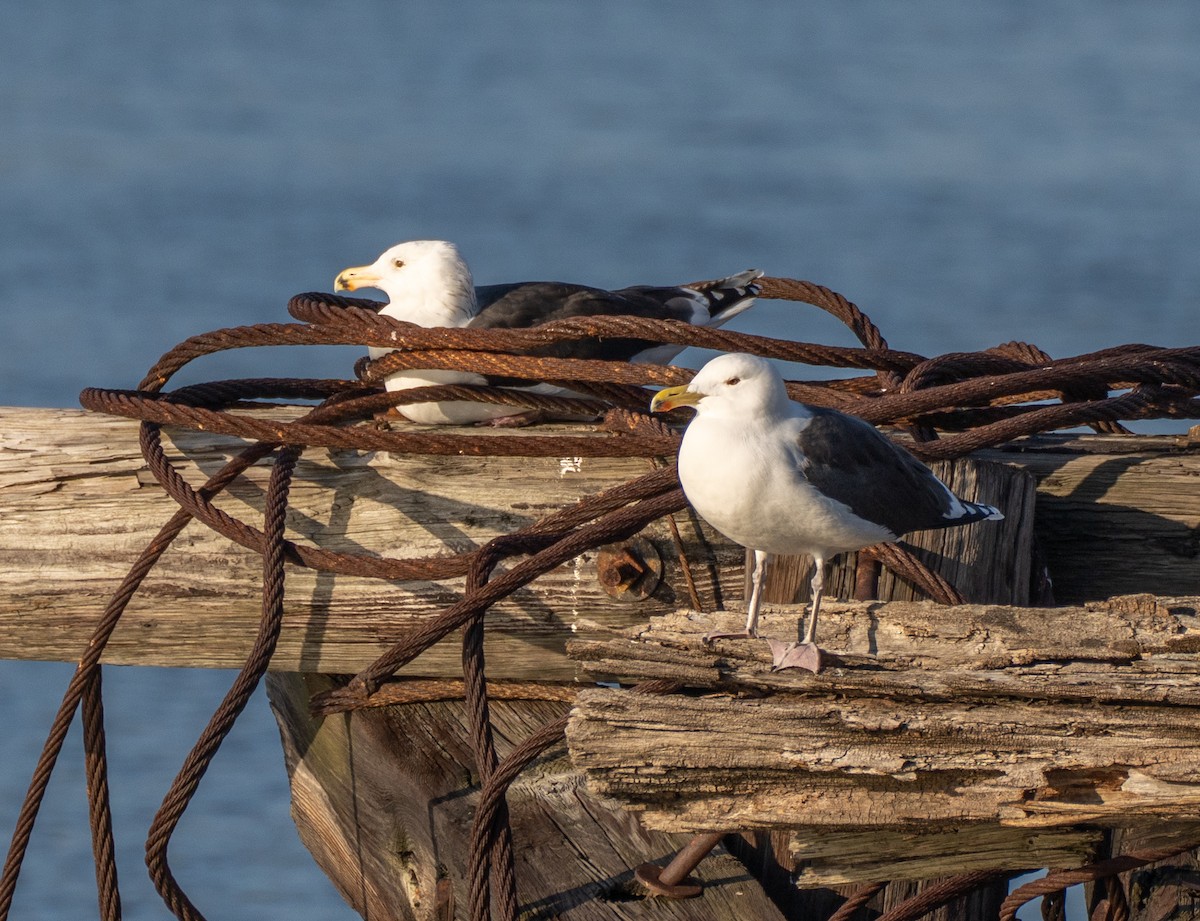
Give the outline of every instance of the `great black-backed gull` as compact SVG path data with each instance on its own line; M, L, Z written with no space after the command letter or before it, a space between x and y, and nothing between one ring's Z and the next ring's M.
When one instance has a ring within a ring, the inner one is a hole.
M679 477L686 497L699 514L721 533L754 552L754 564L745 632L736 636L756 636L763 575L767 560L774 555L810 554L815 560L811 611L801 644L773 645L776 667L820 668L820 653L814 642L827 560L840 553L894 540L911 531L943 528L1004 517L997 508L960 499L921 462L865 421L837 411L790 401L780 375L766 359L746 354L727 354L709 361L686 386L661 389L651 401L652 412L692 405L697 411L686 430L678 456Z
M443 241L410 241L391 247L370 265L346 268L335 279L335 289L353 291L367 286L385 291L389 299L381 314L427 327L525 328L558 319L583 316L622 315L673 319L706 326L719 326L750 307L760 288L753 282L764 273L752 269L723 279L704 292L685 287L636 286L613 291L560 282L526 282L475 287L468 265L453 244ZM662 345L643 340L611 338L566 342L537 350L540 355L639 362L666 363L684 348L677 345ZM513 418L514 408L466 401L408 404L399 409L408 419L429 424L464 424ZM486 384L484 376L454 370L399 371L385 381L389 390L448 383ZM385 355L389 348L369 348L372 359ZM535 384L532 392L563 392Z

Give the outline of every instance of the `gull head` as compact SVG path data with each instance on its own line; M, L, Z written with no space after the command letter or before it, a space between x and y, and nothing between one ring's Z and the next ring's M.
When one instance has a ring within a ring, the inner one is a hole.
M344 269L335 280L335 290L355 291L365 287L377 288L387 294L389 303L380 313L428 327L464 325L478 312L471 272L454 244L444 241L423 240L403 242L388 249L371 264Z
M764 415L786 410L789 400L782 378L770 362L763 358L743 353L732 353L717 357L705 364L688 385L663 389L653 397L650 408L652 412L663 412L682 406L692 406L701 414L746 418L747 414Z

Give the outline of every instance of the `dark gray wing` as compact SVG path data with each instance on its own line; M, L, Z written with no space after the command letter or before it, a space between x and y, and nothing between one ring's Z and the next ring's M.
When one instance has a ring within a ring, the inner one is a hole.
M678 288L604 290L585 286L553 282L526 282L513 284L482 286L475 288L481 312L467 325L474 328L527 328L555 320L583 317L628 315L687 321L692 318L694 293ZM647 340L630 338L591 338L557 343L532 349L530 354L546 357L575 358L627 361L656 344ZM649 292L664 292L660 297Z
M696 294L683 288L660 288L641 286L612 291L574 284L555 282L525 282L499 285L477 286L476 293L480 311L469 325L487 328L526 328L555 320L583 316L629 315L682 320L689 320L693 315Z
M802 473L822 493L846 505L859 517L882 525L898 537L908 532L953 526L987 518L995 513L993 508L960 500L965 514L946 518L954 507L950 492L925 465L863 420L833 410L811 407L814 416L798 437L799 446L804 456Z
M685 287L634 286L613 291L560 282L526 282L476 287L476 295L480 310L467 326L478 328L527 328L560 319L621 315L692 322L695 317L702 323L721 322L745 309L762 289L755 281L763 274L758 270L749 270L718 281L702 293ZM595 359L621 362L644 360L665 363L684 348L636 338L592 338L555 343L530 350L529 354L541 357ZM493 383L504 386L521 386L512 380L488 379ZM698 319L695 311L702 308Z

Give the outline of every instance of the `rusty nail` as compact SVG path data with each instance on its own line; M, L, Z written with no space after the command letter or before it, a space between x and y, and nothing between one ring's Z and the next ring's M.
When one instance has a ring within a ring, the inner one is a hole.
M704 833L696 836L675 855L666 867L661 868L651 863L644 863L635 869L635 878L653 894L678 899L695 897L701 893L703 886L698 880L688 878L688 874L720 843L725 833Z

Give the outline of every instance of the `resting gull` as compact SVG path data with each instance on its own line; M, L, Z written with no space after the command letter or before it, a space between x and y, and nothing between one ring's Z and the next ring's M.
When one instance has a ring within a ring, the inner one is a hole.
M704 292L686 287L635 286L613 291L559 282L526 282L475 287L468 265L453 244L443 241L408 241L389 248L371 265L347 268L336 277L335 290L380 289L389 296L381 314L428 327L527 328L553 320L584 316L623 315L680 320L698 325L719 326L750 307L760 289L754 282L763 272L752 269L723 279ZM668 363L684 346L633 339L610 338L564 342L537 350L539 355L653 363ZM412 421L433 424L501 423L522 418L510 407L463 401L403 405L399 411ZM449 383L486 384L483 375L449 370L400 371L386 379L388 390ZM536 384L528 389L536 393L564 393L559 389ZM385 355L389 348L369 348L372 359Z
M679 477L686 497L699 514L722 534L753 551L754 563L745 632L731 635L756 637L764 567L772 555L810 554L815 560L811 610L802 643L784 646L772 641L776 667L820 668L820 654L815 641L826 563L839 553L895 540L905 533L1004 518L998 509L958 498L928 468L865 421L837 411L790 401L781 376L766 359L746 354L725 354L707 363L688 385L663 389L651 401L652 412L692 405L697 412L685 432L678 458Z

